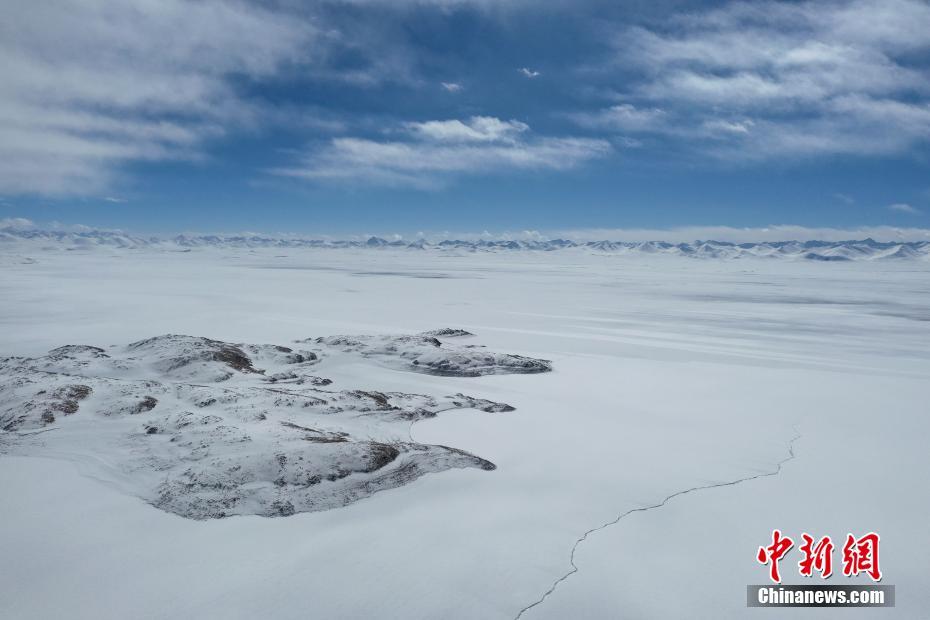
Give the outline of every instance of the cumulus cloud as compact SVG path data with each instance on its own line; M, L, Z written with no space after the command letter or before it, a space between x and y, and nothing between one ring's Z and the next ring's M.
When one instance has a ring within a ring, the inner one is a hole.
M680 14L656 28L628 27L615 35L616 62L628 75L627 103L575 117L583 123L600 118L607 129L611 118L625 131L664 133L723 157L761 159L842 154L877 155L903 152L930 140L930 83L927 59L930 46L930 3L919 0L834 0L793 3L765 0L758 2L732 2L715 9ZM667 113L662 123L636 122L635 110L664 109ZM705 136L722 139L705 144Z
M316 35L312 27L288 16L231 0L144 0L128 3L113 0L73 3L56 0L39 3L11 0L0 23L0 82L4 91L0 103L0 191L9 194L34 193L50 195L105 193L122 165L132 161L199 158L204 141L223 134L229 125L249 123L257 112L232 84L235 78L264 79L275 75L286 64L299 61Z
M355 137L335 138L321 148L313 149L304 155L298 165L272 170L279 175L308 179L365 181L370 183L428 188L439 186L452 175L521 170L567 170L589 160L609 154L612 147L608 141L590 138L539 136L533 134L528 125L518 121L479 116L463 120L456 119L403 124L397 131L402 139L380 140Z
M919 215L923 212L908 204L904 203L895 203L888 206L887 208L892 211L912 215Z
M455 93L459 92L463 90L463 86L459 83L451 82L441 82L442 88L451 93Z
M539 77L541 74L540 72L526 67L523 67L517 70L525 77L531 79Z

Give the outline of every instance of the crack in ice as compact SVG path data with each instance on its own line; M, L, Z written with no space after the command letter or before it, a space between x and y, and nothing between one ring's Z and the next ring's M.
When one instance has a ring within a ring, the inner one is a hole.
M734 486L746 482L766 477L776 476L781 472L783 465L795 458L794 443L802 437L795 428L796 435L788 442L788 456L777 462L775 470L730 481L693 487L679 491L665 497L661 502L648 506L628 510L619 514L616 518L597 527L588 530L574 542L570 555L570 561L571 569L554 581L541 597L531 604L521 609L513 620L518 620L527 612L543 603L550 595L554 593L558 586L580 570L575 563L576 552L579 547L590 535L615 525L623 519L632 514L660 508L673 499L693 492L715 488Z

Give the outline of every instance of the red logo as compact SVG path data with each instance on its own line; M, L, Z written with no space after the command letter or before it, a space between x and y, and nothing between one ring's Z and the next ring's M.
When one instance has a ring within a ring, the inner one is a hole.
M879 564L879 548L880 536L872 531L858 538L849 533L843 548L843 575L850 577L865 573L874 581L880 581L882 576ZM799 548L802 557L798 564L800 575L810 577L816 572L825 580L833 574L833 557L834 545L829 535L818 539L804 532L801 537L803 541ZM759 547L756 558L759 563L769 566L769 577L773 583L782 583L778 564L794 546L794 541L776 528L772 533L772 542L769 546Z
M879 546L880 538L878 534L871 532L857 539L850 533L843 548L843 574L847 576L854 576L863 572L869 575L873 581L880 581L882 576L879 565Z
M770 579L777 584L781 582L778 565L778 563L792 547L794 543L789 537L783 537L780 530L773 530L772 540L772 544L767 547L760 547L757 554L757 559L761 564L770 564Z
M812 576L814 570L818 571L823 579L829 578L832 573L832 555L834 547L830 537L826 536L822 538L815 544L813 538L805 532L802 536L804 543L799 549L805 557L799 562L800 575L809 577Z

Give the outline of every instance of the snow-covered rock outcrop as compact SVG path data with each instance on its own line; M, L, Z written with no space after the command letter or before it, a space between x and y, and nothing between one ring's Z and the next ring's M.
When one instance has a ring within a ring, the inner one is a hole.
M422 334L406 336L335 336L320 338L311 341L316 344L373 359L396 368L443 376L473 377L494 374L522 374L546 372L552 369L549 361L515 355L490 352L477 345L452 347L445 345L431 331ZM471 334L462 330L447 330L444 337L459 337Z
M458 393L441 396L357 389L334 389L321 372L330 356L359 355L393 367L437 375L470 377L486 374L541 372L551 369L548 361L490 352L481 347L448 345L432 335L392 336L340 336L299 341L297 348L276 345L234 344L200 337L164 335L121 346L67 345L36 358L0 357L0 453L62 457L164 510L195 519L242 515L280 516L339 507L428 473L463 467L495 469L491 462L453 447L417 443L410 438L409 424L450 409L475 409L494 413L512 411L512 406ZM465 336L468 332L447 329L431 332L450 337Z

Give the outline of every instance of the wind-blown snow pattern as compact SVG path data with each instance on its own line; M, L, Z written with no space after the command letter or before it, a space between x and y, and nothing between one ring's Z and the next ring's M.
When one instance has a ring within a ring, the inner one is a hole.
M628 242L607 240L595 241L579 241L567 239L537 240L479 240L403 241L371 237L364 241L321 239L251 234L237 235L179 235L171 237L141 236L119 232L96 230L76 231L0 228L0 244L11 246L20 244L28 248L60 247L70 249L102 247L106 248L155 249L182 251L209 248L308 248L332 249L361 248L376 250L393 249L448 252L577 251L616 256L663 255L702 259L765 258L833 262L887 259L907 259L930 260L930 241L882 242L870 239L839 241L792 241L737 243L709 240L700 240L687 243L672 243L661 241Z
M280 516L339 507L430 473L466 466L493 471L493 463L457 448L413 442L408 431L411 423L450 409L474 409L494 413L513 411L509 405L460 394L439 397L398 392L326 389L331 381L319 375L330 357L361 352L399 368L446 376L463 377L551 370L548 361L486 352L482 348L446 345L433 336L346 336L303 340L298 349L277 345L234 344L201 337L164 335L121 346L65 345L37 358L1 358L0 368L0 453L27 455L53 454L92 464L97 474L157 507L185 517L200 519L248 514ZM443 329L433 333L459 335L463 330Z

